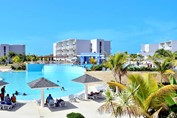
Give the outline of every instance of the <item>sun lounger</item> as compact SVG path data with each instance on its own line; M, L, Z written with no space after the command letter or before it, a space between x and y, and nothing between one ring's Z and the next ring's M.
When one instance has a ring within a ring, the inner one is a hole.
M8 103L2 102L1 101L1 106L0 104L1 109L5 110L5 109L9 110L13 108L16 104L17 103L6 104Z
M48 107L55 107L55 105L54 100L51 100L47 103Z
M66 107L67 106L65 101L61 101L59 104L60 107Z
M74 95L69 95L68 98L70 102L76 102L76 99Z
M95 98L98 99L102 99L106 98L102 95L101 91L100 93L94 95Z
M82 93L76 97L80 100L85 100L85 93Z

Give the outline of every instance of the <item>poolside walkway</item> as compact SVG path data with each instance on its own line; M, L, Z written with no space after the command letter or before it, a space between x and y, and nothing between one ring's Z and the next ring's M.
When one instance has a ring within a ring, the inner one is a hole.
M85 117L86 118L110 118L110 116L109 114L105 114L101 115L97 112L98 107L103 103L98 101L88 100L90 101L79 101L76 103L72 103L67 101L67 106L65 107L48 108L48 107L41 108L35 101L29 101L23 102L25 101L20 101L13 109L9 110L0 110L0 113L1 117L8 118L17 118L15 117L22 118L66 118L66 115L69 113L74 112L78 112L84 115Z

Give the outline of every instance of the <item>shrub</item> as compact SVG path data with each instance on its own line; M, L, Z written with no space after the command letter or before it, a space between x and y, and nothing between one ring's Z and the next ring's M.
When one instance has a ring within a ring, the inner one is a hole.
M72 112L72 113L67 114L67 118L85 118L82 114L78 113L76 113Z
M11 64L11 69L16 70L26 70L26 65L24 64L13 64L12 66Z
M142 67L138 67L130 66L128 69L128 71L156 71L157 69L156 68Z
M93 65L91 68L92 71L100 70L101 71L103 67L106 68L103 64L98 64L100 65Z

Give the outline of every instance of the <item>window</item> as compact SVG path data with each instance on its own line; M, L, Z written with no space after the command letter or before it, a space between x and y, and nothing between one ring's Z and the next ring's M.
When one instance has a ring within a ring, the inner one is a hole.
M4 56L6 56L6 46L4 46Z
M99 51L101 54L102 50L102 42L100 42L100 51Z
M92 52L92 43L90 43L90 52Z

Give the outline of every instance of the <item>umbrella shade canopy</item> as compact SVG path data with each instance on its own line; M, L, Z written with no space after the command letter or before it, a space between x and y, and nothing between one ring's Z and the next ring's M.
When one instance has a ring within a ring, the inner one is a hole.
M51 88L58 87L60 86L50 81L43 77L38 79L28 83L29 86L34 89L34 88L38 89L37 88L41 89L39 88Z
M0 81L0 86L3 86L9 83L1 81Z
M50 81L43 77L41 78L40 78L31 82L28 83L29 86L34 89L41 89L41 107L44 107L44 89L47 88L51 88L58 87L60 86Z
M84 84L98 82L102 82L102 80L100 80L94 77L87 74L84 75L72 80L72 81L80 83L84 83Z
M85 100L89 99L88 98L88 85L86 84L98 82L102 82L102 80L100 80L94 77L87 74L86 74L84 75L72 80L72 81L85 84Z

